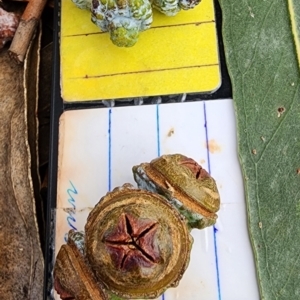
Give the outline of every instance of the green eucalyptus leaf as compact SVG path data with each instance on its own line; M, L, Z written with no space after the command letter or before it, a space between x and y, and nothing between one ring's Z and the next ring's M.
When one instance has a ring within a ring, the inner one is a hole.
M291 299L300 299L300 162L300 81L299 77L300 37L300 0L220 0L223 16L223 36L227 63L232 83L238 130L239 156L243 172L247 205L249 230L255 258L258 282L262 299L268 300Z
M300 67L300 1L296 0L288 0L289 9L290 17L292 28L293 33L294 37L295 46L297 54L299 67Z

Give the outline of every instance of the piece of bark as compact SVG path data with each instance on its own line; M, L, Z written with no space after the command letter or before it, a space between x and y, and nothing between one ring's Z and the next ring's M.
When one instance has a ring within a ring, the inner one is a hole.
M7 49L0 51L0 167L0 292L0 299L10 300L21 299L39 300L43 298L44 263L39 238L39 232L36 219L36 211L31 172L31 156L28 139L27 114L27 106L28 88L32 89L31 85L24 87L30 72L29 66L35 65L33 61L25 61L24 66L15 64L9 56ZM37 73L29 76L35 88L37 79ZM35 44L29 51L37 51ZM33 55L30 60L39 59ZM34 43L39 42L36 38Z
M47 0L36 0L28 2L28 3L19 23L18 27L16 31L9 50L10 56L14 58L19 64L23 62L29 46L30 42L34 36L35 30L38 24L43 10L46 4Z

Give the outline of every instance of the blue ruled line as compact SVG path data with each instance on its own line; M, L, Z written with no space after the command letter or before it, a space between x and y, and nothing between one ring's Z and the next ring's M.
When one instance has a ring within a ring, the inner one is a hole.
M160 135L159 120L159 106L157 103L156 108L156 113L157 129L157 155L160 156Z
M156 121L157 137L157 156L160 156L160 134L159 117L159 106L157 103L156 108ZM166 298L165 299L165 294L162 294L161 300L165 300Z
M217 245L216 236L217 230L215 226L213 226L214 243L215 257L215 261L217 277L218 298L218 300L221 300L220 278L219 274L219 270ZM210 156L208 146L208 140L209 142L208 133L208 128L206 112L206 104L204 100L203 105L204 115L204 119L205 123L204 123L206 139L207 151L208 170L211 175Z
M110 108L108 111L108 190L111 191L111 117L112 111Z

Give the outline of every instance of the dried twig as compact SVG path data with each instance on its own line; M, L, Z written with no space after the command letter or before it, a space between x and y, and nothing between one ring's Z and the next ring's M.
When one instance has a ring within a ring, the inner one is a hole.
M30 42L33 36L43 10L47 1L48 0L36 0L34 1L29 1L24 12L22 16L9 50L10 55L19 63L23 62Z

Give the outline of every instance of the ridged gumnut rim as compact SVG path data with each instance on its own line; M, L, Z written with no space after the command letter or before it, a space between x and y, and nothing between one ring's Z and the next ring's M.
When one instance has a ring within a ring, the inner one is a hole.
M122 297L135 299L140 298L156 298L165 291L168 287L177 286L185 271L189 262L191 248L193 240L188 230L185 220L162 196L144 190L134 189L130 184L125 184L123 187L117 188L105 195L90 213L85 227L86 237L86 247L85 251L91 267L97 279L103 283L107 289ZM151 219L159 224L156 235L156 240L159 241L158 245L161 257L160 262L149 268L141 268L126 272L117 268L113 263L104 241L105 235L113 230L117 225L119 217L123 213L143 219Z

